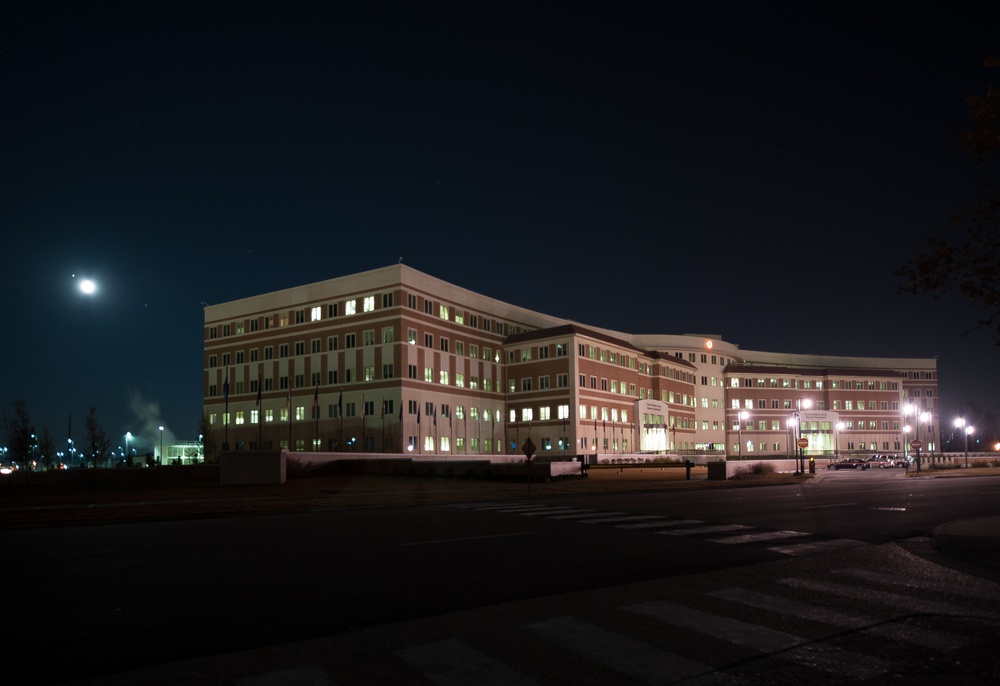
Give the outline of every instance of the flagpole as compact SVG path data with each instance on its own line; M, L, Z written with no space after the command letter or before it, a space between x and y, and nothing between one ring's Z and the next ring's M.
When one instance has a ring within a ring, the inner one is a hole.
M319 447L319 420L320 412L318 400L318 384L317 384L315 393L314 397L313 410L315 418L315 442L317 447Z
M257 449L259 450L263 449L262 442L262 378L263 368L262 365L259 369L256 405L258 409L258 442Z
M224 412L224 439L223 450L228 452L228 436L229 414L228 407L229 409L228 400L229 391L228 372L228 366L226 370L226 375L223 388L224 392L225 409Z

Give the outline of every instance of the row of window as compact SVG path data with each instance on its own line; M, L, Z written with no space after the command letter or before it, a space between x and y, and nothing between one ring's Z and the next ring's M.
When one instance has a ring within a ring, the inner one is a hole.
M735 388L744 387L796 389L807 390L815 389L820 390L824 389L826 383L822 380L816 380L793 378L756 378L732 376L730 380L730 387ZM889 382L882 380L855 381L851 380L829 380L829 390L842 390L897 391L899 387L898 382Z
M877 410L886 411L899 411L899 401L851 400L844 400L836 399L831 401L833 411L873 411ZM776 410L792 410L798 407L797 402L790 399L756 399L744 398L742 402L743 409ZM730 402L732 409L741 409L741 400L733 397ZM817 400L815 410L826 410L826 400Z
M880 444L876 441L847 441L845 449L849 451L893 451L902 452L903 448L899 440L894 440L890 448L890 441L884 441ZM743 449L751 453L756 451L778 453L787 452L787 448L779 440L770 444L764 440L756 444L748 440ZM733 453L740 451L741 447L739 443L734 443L731 448ZM930 442L928 450L934 452L934 444Z
M263 330L287 326L292 323L299 324L319 321L324 318L324 305L316 305L306 308L301 308L288 312L281 312L241 321L209 327L209 338L215 340L220 334L225 337L259 331L263 322ZM394 307L394 295L390 292L371 295L330 303L325 306L326 318L336 318L340 316L352 316L361 313L375 312L379 296L381 300L381 309ZM469 313L469 326L499 335L513 335L526 330L513 324ZM461 325L465 325L466 311L438 303L436 308L439 318ZM435 315L435 302L425 298L423 310L425 314ZM418 309L418 297L414 294L407 294L407 307L414 310Z
M843 422L845 431L860 430L900 431L900 421L874 420L848 420ZM747 420L743 422L742 430L771 431L784 431L794 427L794 420L765 419L765 420ZM801 421L801 431L830 431L830 422L814 422ZM740 421L734 421L732 425L732 432L741 430Z

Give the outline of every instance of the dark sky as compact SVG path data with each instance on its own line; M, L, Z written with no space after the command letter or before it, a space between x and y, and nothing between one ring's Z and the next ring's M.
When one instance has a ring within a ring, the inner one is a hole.
M957 297L938 301L901 294L893 270L916 254L921 237L951 230L950 216L974 203L984 174L956 145L957 132L970 124L965 96L983 93L1000 74L983 68L984 59L1000 55L1000 3L657 3L412 3L195 3L74 4L6 3L0 11L0 220L3 248L0 278L8 309L3 321L0 403L26 399L34 423L63 438L72 413L74 437L83 437L83 416L92 405L110 434L153 438L160 423L179 438L195 438L201 409L203 302L216 303L403 262L460 286L531 309L593 325L633 333L716 333L746 349L865 356L939 357L941 403L947 422L970 401L997 407L998 351L984 331L962 336L978 314ZM76 285L84 275L99 281L99 293L83 298Z

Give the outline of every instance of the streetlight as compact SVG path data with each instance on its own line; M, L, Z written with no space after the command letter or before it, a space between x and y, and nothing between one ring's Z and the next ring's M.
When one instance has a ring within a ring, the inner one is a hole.
M160 459L162 463L163 451L163 432L164 428L161 424L161 426L159 426L160 438Z
M835 437L835 461L839 459L839 432L843 431L845 427L845 423L843 421L839 421L835 426L837 431Z
M738 449L739 461L742 461L742 426L744 421L749 417L749 413L745 410L738 411L738 438L739 444Z
M808 399L801 399L797 402L798 408L793 414L796 424L797 435L801 439L802 435L801 430L801 410L811 408L811 401ZM798 453L797 468L796 474L805 474L804 457L804 449L798 446L797 440L796 445Z
M922 446L920 439L920 423L928 424L931 418L931 414L928 412L924 412L919 415L916 427L916 459L917 473L921 473L921 467L920 450Z
M974 431L974 427L966 425L966 419L963 417L959 417L954 420L954 426L961 429L964 435L965 467L968 468L968 435Z
M129 454L129 440L131 439L132 435L130 432L126 432L125 437L125 450L126 460L127 462L127 457Z

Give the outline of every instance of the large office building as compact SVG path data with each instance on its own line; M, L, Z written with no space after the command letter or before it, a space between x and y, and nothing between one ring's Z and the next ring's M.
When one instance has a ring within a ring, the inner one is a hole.
M764 458L791 455L802 438L806 454L907 452L909 443L919 438L926 453L938 449L937 374L936 359L839 357L748 351L715 335L654 335L617 332L536 312L483 296L398 263L392 266L206 307L204 329L204 411L218 442L228 449L289 449L294 451L469 455L519 454L528 437L543 457L675 454Z

